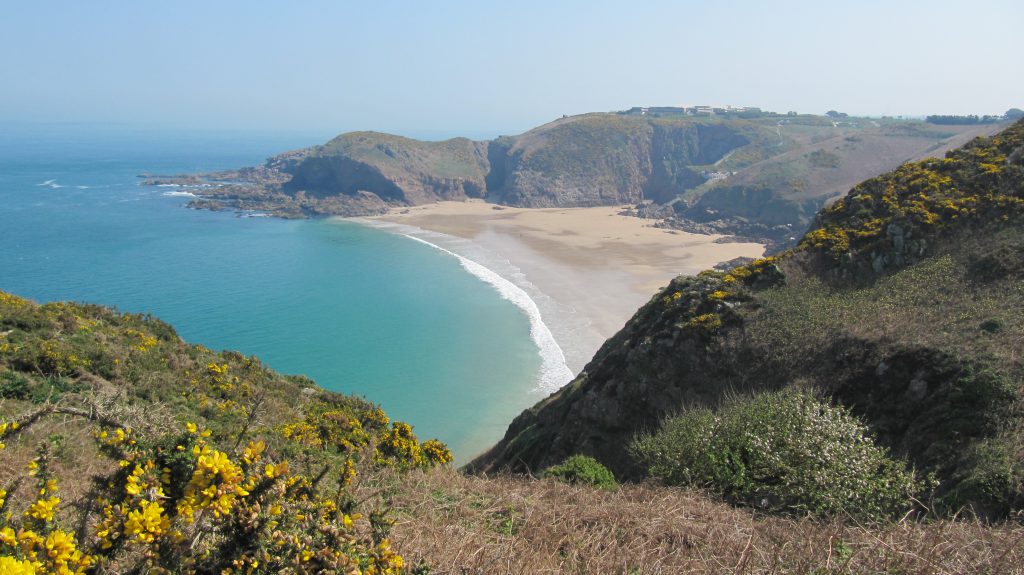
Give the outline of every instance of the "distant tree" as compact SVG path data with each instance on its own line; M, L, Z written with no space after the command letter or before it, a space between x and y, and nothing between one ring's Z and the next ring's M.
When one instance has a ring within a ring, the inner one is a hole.
M795 111L789 111L788 113L787 111L787 116L796 116L799 114Z
M838 118L842 116L843 115L839 112L835 110L830 110L826 112L826 115L832 118Z
M1008 120L1016 120L1024 117L1024 110L1017 108L1011 108L1004 114L1004 118Z
M1000 120L995 116L986 116L980 117L976 115L931 115L926 117L926 122L934 124L957 125L966 125L994 123Z

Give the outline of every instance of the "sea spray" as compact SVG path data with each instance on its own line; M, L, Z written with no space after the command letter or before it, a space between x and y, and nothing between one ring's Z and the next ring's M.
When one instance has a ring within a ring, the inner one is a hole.
M466 271L492 286L501 296L523 310L530 322L531 337L538 349L542 362L541 370L538 379L538 389L547 393L556 391L572 380L573 374L567 365L564 354L548 327L543 321L539 308L534 300L522 288L483 265L442 247L420 238L407 234L403 236L431 247L456 258Z

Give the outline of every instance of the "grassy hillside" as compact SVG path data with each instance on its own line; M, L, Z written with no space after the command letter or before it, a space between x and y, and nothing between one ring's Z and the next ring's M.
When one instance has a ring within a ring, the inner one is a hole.
M676 226L694 229L722 229L769 239L780 245L790 244L806 231L820 208L861 181L894 169L904 162L942 155L979 135L990 135L1007 125L965 126L936 126L920 122L848 118L841 122L805 122L798 118L759 120L760 125L771 128L773 137L739 150L712 169L727 177L713 180L684 194L683 201L674 205ZM761 158L749 158L751 153L760 154Z
M478 469L540 470L574 453L592 454L623 477L639 477L646 471L624 447L639 433L656 430L661 420L695 405L717 406L736 397L794 386L812 389L866 421L878 442L939 481L929 504L945 513L969 507L982 516L1004 516L1024 507L1024 428L1021 415L1022 372L1021 355L1024 261L1024 123L1018 123L995 137L973 141L942 159L929 159L864 182L820 214L816 225L795 250L730 271L677 278L637 313L621 332L608 341L574 382L516 418L502 442L473 465Z
M652 483L626 484L614 491L521 477L495 476L484 477L466 476L446 469L423 474L408 474L393 484L397 521L394 532L396 548L408 558L427 558L436 573L494 573L498 574L549 573L644 575L689 573L762 574L1014 574L1024 573L1024 526L1010 523L992 526L973 521L903 522L867 527L848 520L817 520L769 515L716 502L700 491L663 487Z
M149 316L122 314L98 306L58 303L41 306L0 292L0 500L0 572L10 575L64 573L343 573L408 574L565 572L639 575L683 572L808 573L948 572L1011 573L1024 561L1023 528L1009 524L993 527L971 522L904 523L868 528L840 520L819 521L766 516L716 502L700 492L651 485L626 485L610 490L529 478L468 476L441 465L449 456L437 442L416 442L401 423L390 423L380 409L366 401L321 391L305 378L282 376L235 352L216 352L180 341L171 327Z
M121 314L100 306L54 303L40 306L0 291L0 507L0 573L400 573L405 563L389 546L388 504L379 497L355 497L356 490L383 470L396 473L448 463L452 456L439 441L418 441L407 424L390 421L381 409L363 400L322 391L306 378L283 376L236 352L217 352L182 342L170 326L148 316Z

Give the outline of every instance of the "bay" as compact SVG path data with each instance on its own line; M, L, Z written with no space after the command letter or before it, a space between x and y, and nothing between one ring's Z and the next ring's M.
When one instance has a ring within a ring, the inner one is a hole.
M185 209L188 198L178 188L141 186L137 174L199 172L257 164L272 154L325 141L329 135L243 132L210 132L85 125L3 126L0 150L0 289L39 301L73 300L114 306L124 311L151 313L174 325L185 340L215 349L232 349L258 357L277 371L307 375L329 390L360 395L381 405L392 417L410 422L422 439L435 437L449 443L462 463L498 439L513 417L540 397L535 387L541 362L524 312L465 270L455 257L408 238L351 222L324 220L291 221Z

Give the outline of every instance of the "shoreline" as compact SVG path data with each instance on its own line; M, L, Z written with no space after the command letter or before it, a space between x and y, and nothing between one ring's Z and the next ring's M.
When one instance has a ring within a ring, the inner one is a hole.
M714 243L720 236L689 233L652 227L651 221L619 214L620 206L589 208L513 208L472 200L464 202L445 202L392 210L381 216L343 219L398 233L426 243L481 266L519 287L537 306L542 324L547 326L564 355L566 365L573 374L579 374L605 340L614 335L653 294L679 274L693 274L739 256L760 257L765 246L754 243Z

